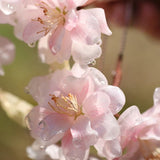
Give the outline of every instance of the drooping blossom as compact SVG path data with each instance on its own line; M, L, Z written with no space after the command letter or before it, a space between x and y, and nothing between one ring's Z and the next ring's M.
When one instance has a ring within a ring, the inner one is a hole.
M50 145L62 140L62 151L66 159L66 160L79 159L86 159L86 155L88 155L89 147L96 144L99 138L103 139L105 141L111 141L119 136L119 127L117 122L113 114L117 113L123 106L125 102L125 98L123 92L117 87L109 86L105 77L101 72L94 68L89 68L85 71L77 65L75 65L72 71L63 70L59 70L54 73L47 76L39 77L32 79L28 87L30 93L33 97L38 103L38 106L33 109L28 115L26 119L29 127L31 131L31 135L37 140L43 142L43 145L46 146Z
M3 72L2 66L5 65L9 64L13 61L15 53L15 47L13 43L11 42L6 38L0 36L0 75L4 75L4 70Z
M124 150L124 155L118 159L121 160L159 160L160 158L160 88L156 88L154 95L154 103L153 107L149 109L145 112L142 114L140 114L139 109L135 106L133 106L129 108L121 115L119 119L119 123L121 128L121 145Z
M17 24L15 27L15 33L19 35L18 37L24 40L27 44L32 44L36 41L44 37L41 44L45 43L45 46L40 45L40 49L42 48L43 50L49 47L50 51L54 54L60 63L64 60L68 60L71 54L75 54L75 51L78 55L78 60L83 59L84 55L83 56L82 48L84 48L83 51L88 50L84 53L88 52L88 57L92 56L92 59L98 58L101 53L100 44L101 46L101 33L108 35L112 34L107 25L104 12L101 8L88 9L76 10L77 7L85 4L87 0L79 0L81 1L73 0L64 0L60 1L54 0L44 0L40 1L36 0L34 6L32 2L25 8L25 12L22 10L18 11L17 16L18 16L17 20L18 20ZM21 16L23 13L23 19Z

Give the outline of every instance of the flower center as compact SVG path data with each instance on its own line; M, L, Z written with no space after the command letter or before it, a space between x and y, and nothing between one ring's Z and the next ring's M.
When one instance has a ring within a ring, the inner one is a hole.
M49 5L42 1L38 5L43 11L44 16L43 18L39 17L36 19L32 19L35 21L37 21L44 25L43 30L42 30L38 32L37 33L37 34L43 32L45 33L45 36L50 30L54 30L60 25L64 25L65 21L65 15L67 14L66 7L64 7L61 11L61 9L57 7L55 8L51 8Z
M156 148L152 153L150 156L151 157L149 157L145 160L160 160L160 148Z
M48 103L53 110L58 113L62 114L66 114L66 115L74 117L75 120L78 116L85 114L82 111L82 107L79 105L78 104L76 96L75 96L70 93L69 92L68 96L63 96L63 95L59 97L54 96L56 95L50 95L53 97L51 98L55 103L55 105L52 105L49 101Z
M140 149L143 156L145 160L160 160L160 148L156 148L154 144L154 142L147 140L139 140L140 144Z

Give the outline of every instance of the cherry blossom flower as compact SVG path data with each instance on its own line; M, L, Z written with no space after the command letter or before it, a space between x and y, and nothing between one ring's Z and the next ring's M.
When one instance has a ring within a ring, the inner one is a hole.
M4 72L2 68L2 65L6 65L11 63L13 61L15 52L15 47L7 38L1 37L0 38L0 75L4 75Z
M142 114L140 114L139 109L135 106L133 106L129 108L121 115L119 119L119 123L121 128L121 145L124 150L125 154L121 157L118 159L123 160L136 160L134 159L143 160L156 160L160 159L160 125L159 127L160 121L160 88L156 88L154 95L154 106Z
M100 47L101 43L101 33L108 35L112 34L109 28L108 28L103 9L99 8L90 9L82 10L75 9L79 6L84 5L87 0L79 0L81 1L73 0L65 0L61 1L53 0L46 0L40 1L36 0L34 5L30 5L24 14L22 10L17 13L18 17L18 21L19 21L15 27L16 32L15 33L19 35L20 34L19 38L24 40L27 44L34 44L35 42L43 37L41 44L45 43L45 46L40 44L40 49L46 50L49 46L50 51L55 55L57 55L56 59L60 62L64 60L68 60L71 54L75 54L75 52L79 52L78 59L82 59L84 55L84 50L88 50L85 53L88 52L88 57L91 56L93 60L101 55L101 51ZM30 14L31 8L32 10L32 14ZM23 19L20 17L23 14Z
M31 131L31 135L36 139L43 142L43 146L47 146L57 142L62 139L62 151L66 159L66 160L79 159L84 160L89 151L89 147L96 144L99 137L105 141L110 141L119 137L119 127L117 122L113 114L123 107L125 100L124 94L120 89L109 86L105 77L101 72L94 68L88 68L86 72L77 65L73 66L73 71L61 70L47 76L39 77L32 79L28 87L30 93L33 97L38 103L38 106L31 111L26 118L28 126ZM113 94L116 90L121 98L114 97ZM76 67L79 74L75 75ZM119 104L121 105L114 106L114 104ZM119 108L113 111L116 107Z

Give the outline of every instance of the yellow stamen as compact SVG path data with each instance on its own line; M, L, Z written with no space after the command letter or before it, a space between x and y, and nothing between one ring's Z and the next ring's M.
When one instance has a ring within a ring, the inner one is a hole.
M82 111L82 107L78 105L77 99L76 96L75 96L70 93L69 92L68 96L63 96L63 95L59 97L54 96L56 95L50 95L53 97L51 98L55 103L55 105L52 105L49 101L48 103L53 110L58 113L62 114L66 114L66 115L74 117L75 120L78 116L85 114Z
M37 21L42 24L44 25L43 30L42 30L36 33L38 34L44 32L45 36L49 31L53 30L58 29L56 28L60 25L64 25L65 21L65 15L67 14L66 7L63 7L65 8L61 10L61 9L57 7L55 8L51 8L49 5L42 1L38 5L43 11L44 17L43 19L39 17L35 19L33 19L33 21Z
M153 151L151 155L150 154L150 158L149 156L146 160L160 160L160 148L156 148L155 151Z

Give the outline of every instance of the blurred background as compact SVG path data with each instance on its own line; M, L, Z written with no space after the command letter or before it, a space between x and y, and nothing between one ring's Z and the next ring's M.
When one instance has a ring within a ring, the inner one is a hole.
M141 112L152 106L153 102L153 93L155 88L160 86L160 40L152 34L148 34L145 30L133 26L128 28L127 38L125 46L124 54L123 67L123 74L121 83L120 87L126 95L126 103L125 108L126 108L132 105L136 105L140 108ZM14 62L8 66L4 66L5 76L0 76L0 84L1 88L12 93L25 100L35 105L37 104L32 98L32 97L25 92L25 86L28 84L32 77L47 74L48 70L48 66L41 63L38 57L36 48L31 48L22 42L16 39L14 36L12 27L8 25L0 25L0 36L4 36L11 40L16 46L16 56ZM26 155L26 147L32 144L33 140L30 136L28 130L22 127L15 122L8 118L5 112L0 108L0 160L29 160ZM113 34L109 37L103 36L103 42L102 46L103 50L103 55L101 59L97 60L96 67L100 69L106 76L111 85L113 81L113 72L116 66L117 57L121 47L124 28L122 24L113 23L112 18L109 21L109 25L111 30Z

